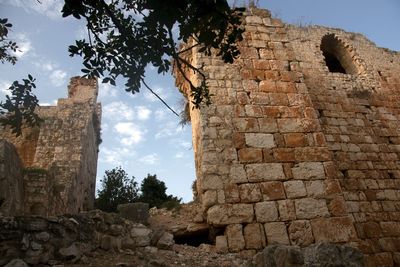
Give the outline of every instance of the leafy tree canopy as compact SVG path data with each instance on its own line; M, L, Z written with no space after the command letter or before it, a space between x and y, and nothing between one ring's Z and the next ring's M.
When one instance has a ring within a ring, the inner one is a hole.
M243 29L239 27L242 8L231 9L226 0L170 0L166 1L154 0L66 0L62 11L64 18L71 15L78 19L82 18L86 19L89 36L88 40L77 40L75 44L69 47L70 56L78 55L83 57L84 73L89 77L98 77L103 76L103 82L115 85L115 80L119 75L126 79L126 91L134 93L138 92L142 84L150 90L144 80L146 67L149 63L158 68L158 73L164 73L171 69L171 57L184 77L183 64L202 76L203 80L200 86L195 86L189 81L193 98L193 102L197 108L204 99L209 104L209 95L204 75L181 56L183 52L178 49L177 41L186 42L190 39L194 41L193 46L199 46L201 52L211 53L211 49L216 49L217 53L226 62L231 62L240 54L235 43L242 38ZM179 29L178 35L174 36L174 29Z
M157 179L157 176L148 174L146 178L142 181L141 186L141 192L140 201L142 202L149 203L150 207L155 207L159 208L166 207L173 207L179 204L182 200L171 195L167 195L166 192L167 187L166 187L164 182Z
M167 187L166 187L164 182L158 180L156 175L152 175L148 174L146 178L144 178L139 189L138 185L133 176L129 179L128 174L120 167L113 168L115 169L105 171L105 174L102 180L102 189L98 191L98 196L95 201L95 207L104 211L111 212L116 212L118 204L123 204L137 202L142 202L149 203L149 207L168 208L174 208L180 205L181 199L171 195L166 194Z
M77 40L75 44L69 47L70 56L83 56L83 67L82 72L88 77L103 77L102 82L115 85L117 77L122 76L126 81L125 90L132 93L138 92L142 84L149 90L177 115L145 82L145 67L150 64L158 68L158 73L166 73L171 69L171 57L179 71L190 85L193 104L197 107L205 100L206 105L210 103L209 93L204 75L200 70L184 59L181 54L187 50L179 51L177 42L192 40L193 46L187 49L198 46L200 51L209 54L215 49L225 62L231 63L240 54L235 43L241 40L243 31L240 19L243 8L231 9L226 0L170 0L166 1L154 0L65 0L62 15L66 17L71 15L78 19L86 19L89 36L88 40ZM14 82L10 89L13 95L0 104L0 115L11 113L1 120L0 125L10 125L16 135L21 135L22 122L27 122L30 126L35 125L40 121L34 110L38 105L37 99L32 93L32 88L35 88L34 79L28 74L28 79L24 79L22 83ZM12 26L7 19L0 19L0 61L15 64L17 58L11 53L17 51L18 47L16 43L7 39L8 32ZM182 65L200 74L203 79L199 86L194 86L185 75Z
M37 125L41 120L35 112L35 109L38 105L38 100L32 92L32 88L36 88L35 83L35 79L28 73L28 78L23 80L22 84L18 81L14 81L9 89L11 94L6 96L6 100L0 102L0 124L4 127L9 126L14 134L17 136L21 135L23 122L27 123L30 126ZM18 45L13 41L8 39L8 33L12 26L12 24L8 22L8 19L0 19L0 62L4 63L8 62L14 65L18 59L12 54L18 50Z
M120 166L111 170L106 170L102 180L102 189L98 191L98 197L95 202L95 207L104 211L111 212L116 212L118 204L130 203L138 201L138 185L135 181L133 175L131 179L129 179L127 174Z

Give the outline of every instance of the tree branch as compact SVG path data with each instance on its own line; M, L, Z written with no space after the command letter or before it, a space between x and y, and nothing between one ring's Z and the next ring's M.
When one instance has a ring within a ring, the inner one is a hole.
M143 78L141 81L149 91L161 101L165 106L177 116L179 117L179 114L172 109L161 97L148 86L144 80Z

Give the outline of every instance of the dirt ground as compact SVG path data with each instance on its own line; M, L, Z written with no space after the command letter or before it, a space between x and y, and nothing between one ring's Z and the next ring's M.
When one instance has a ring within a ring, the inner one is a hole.
M216 267L248 267L252 266L251 261L251 255L229 254L218 254L213 251L213 246L209 245L200 245L199 247L195 247L184 245L174 245L173 250L160 250L154 247L141 248L134 251L127 250L119 252L113 252L97 250L88 257L83 257L78 263L72 264L64 264L58 267L64 266L85 267L148 267L171 267L184 266L195 267L199 266Z

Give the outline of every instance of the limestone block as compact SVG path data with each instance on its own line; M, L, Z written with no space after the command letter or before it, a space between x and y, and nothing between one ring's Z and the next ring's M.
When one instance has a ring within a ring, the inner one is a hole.
M226 227L225 234L227 236L228 246L230 252L238 252L244 249L245 247L245 242L242 230L242 225L240 224L231 224Z
M261 192L263 196L263 200L271 200L284 199L285 197L285 193L284 189L283 184L282 182L262 182L264 183L260 183L260 186Z
M316 197L316 198L325 196L326 194L326 185L324 180L315 180L311 181L306 181L305 184L307 192L307 195L310 197Z
M213 175L207 174L209 175L204 175L201 184L201 190L212 190L223 189L223 183L222 176Z
M288 228L289 237L292 245L302 246L303 247L312 244L314 241L314 239L310 222L306 220L299 220L291 222Z
M311 220L311 225L314 237L316 242L348 242L355 239L357 235L354 227L352 219L349 217L333 217L329 218L319 218Z
M324 179L325 177L325 173L323 165L321 162L300 162L302 163L298 163L293 167L292 168L293 178L296 179L310 180L313 179Z
M132 229L130 234L132 238L137 246L146 246L150 245L151 235L152 231L143 225L141 224L135 224L135 225Z
M232 183L246 183L247 181L247 176L244 167L244 165L240 164L235 164L230 167L229 181Z
M234 125L236 130L240 132L257 132L259 131L259 127L258 120L255 118L237 118L233 120Z
M157 243L157 248L162 249L168 250L172 248L172 247L175 243L174 241L174 237L171 233L165 232L164 232L162 236L160 238Z
M271 148L276 147L276 145L274 141L274 138L272 134L260 133L246 133L245 135L245 139L246 145L250 147L263 148Z
M283 182L287 198L296 198L303 197L307 195L306 189L304 185L303 181L296 180L293 180L289 181Z
M277 201L278 205L279 213L279 219L283 221L293 220L296 219L296 215L294 201L289 199L287 200L283 200Z
M241 202L245 203L249 203L261 201L262 199L262 195L259 187L258 184L254 184L246 183L248 184L243 184L239 185L239 190L240 198Z
M225 201L228 203L235 203L240 202L240 198L238 185L234 184L228 184L224 187Z
M264 226L266 236L268 245L275 244L285 244L285 245L289 244L289 240L286 229L286 226L284 222L272 222L270 223L265 223Z
M341 196L338 196L330 201L328 206L329 212L330 210L331 215L338 216L342 216L347 214L347 210L346 203L345 199Z
M281 163L263 163L261 164L249 164L245 167L248 179L251 182L261 182L265 181L282 180L286 178L284 173L283 171L283 167Z
M264 236L262 226L263 228L262 224L254 223L252 224L247 224L244 228L244 236L246 249L259 249L263 247L263 243L264 243L262 239Z
M319 217L324 217L329 216L329 212L326 204L326 200L322 199L303 198L304 199L297 199L293 201L295 201L296 217L299 219L309 219Z
M217 201L217 191L215 190L206 190L202 196L202 202L201 200L203 210L204 210L214 205Z
M239 161L243 163L257 163L262 162L263 158L262 154L262 150L258 148L243 148L238 151L238 153Z
M207 222L212 225L221 226L237 223L249 223L253 221L254 212L252 204L226 204L222 205L216 205L207 210Z
M267 133L274 133L278 132L278 128L277 126L276 119L272 118L259 118L258 121L259 126L260 130L260 132Z
M262 24L263 22L262 18L258 16L247 16L246 19L246 23L249 24Z
M305 130L302 120L301 120L297 118L282 118L277 120L279 130L281 133L300 132L304 132Z
M227 253L228 251L228 244L227 237L225 236L217 236L216 239L215 247L217 252L220 253Z
M277 221L278 219L278 213L275 202L273 201L270 201L266 202L260 202L255 204L255 210L256 218L257 222L266 222Z

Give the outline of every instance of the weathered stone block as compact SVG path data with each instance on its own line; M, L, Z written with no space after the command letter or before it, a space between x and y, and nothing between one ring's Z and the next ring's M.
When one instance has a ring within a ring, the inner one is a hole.
M326 196L326 185L324 180L314 180L312 181L305 181L306 191L307 189L307 195L310 197L315 197L317 198Z
M284 173L283 170L282 164L278 163L263 163L261 164L249 164L245 167L248 179L251 182L258 182L276 180L282 180L286 178Z
M294 202L295 201L287 199L289 200L283 200L277 201L278 205L279 213L279 219L283 221L293 220L296 219L296 215Z
M220 176L208 174L206 175L204 175L201 184L201 190L212 190L223 189L223 184L222 177Z
M225 201L228 203L235 203L240 202L240 198L239 189L237 184L227 184L224 188Z
M260 183L260 186L261 192L263 196L263 200L273 200L284 199L285 197L285 193L282 182L262 182L264 183Z
M311 224L313 233L316 242L348 242L355 239L357 235L354 227L352 219L349 217L333 217L329 218L319 218L311 220Z
M237 252L243 250L245 247L245 242L242 230L242 225L240 224L231 224L226 227L225 234L227 237L228 244L228 248L230 252Z
M232 183L246 183L247 181L247 176L244 167L244 165L240 164L235 164L230 167L229 181Z
M215 190L206 190L202 196L202 206L203 210L205 210L210 207L217 203L217 191Z
M258 184L252 184L249 183L245 184L239 185L239 190L240 198L241 202L248 203L257 202L262 200L262 195L259 187Z
M289 244L289 241L286 229L286 227L285 223L281 222L273 222L269 223L265 223L264 226L266 236L268 245L275 244Z
M262 154L262 150L257 148L243 148L238 151L239 161L245 163L257 163L262 162L263 158Z
M305 198L301 199L296 199L295 202L296 213L296 217L300 219L309 219L319 217L325 217L329 216L329 212L326 204L326 200L322 199L321 200L309 198Z
M274 140L274 138L272 134L258 133L246 133L245 136L246 145L250 146L248 147L265 148L272 148L276 146Z
M325 173L323 165L321 162L302 162L297 164L292 168L293 178L296 179L310 180L313 179L324 179L325 177Z
M297 220L299 221L295 221L291 222L288 228L289 237L292 245L303 246L301 247L306 246L312 244L314 241L314 239L310 222L306 220Z
M244 233L245 245L246 249L259 249L263 247L263 242L262 237L263 239L264 235L262 228L262 224L254 223L256 224L247 224L244 228Z
M241 223L249 223L253 221L254 212L252 204L227 204L223 205L216 205L207 210L207 222L212 225L221 226L230 224Z
M225 236L217 236L216 239L215 247L217 252L220 253L227 253L228 251L228 244L227 237Z
M267 133L274 133L278 132L278 128L277 126L276 119L272 118L260 118L258 119L259 127L260 132Z
M296 198L303 197L307 195L306 189L304 185L303 181L295 180L290 180L292 181L287 181L283 183L285 188L286 196L289 198Z
M255 210L256 218L257 222L266 222L277 221L278 219L278 213L275 202L271 201L267 201L269 202L260 202L255 204Z

